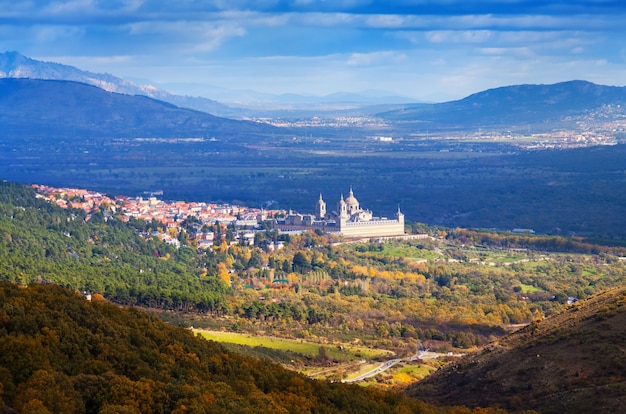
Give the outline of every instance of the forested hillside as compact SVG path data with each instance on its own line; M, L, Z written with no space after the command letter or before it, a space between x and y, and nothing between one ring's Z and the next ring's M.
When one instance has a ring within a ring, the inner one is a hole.
M197 315L232 313L234 294L232 290L213 270L199 269L199 252L192 246L176 249L150 236L149 227L159 223L133 222L126 224L114 217L112 206L88 214L78 210L65 210L35 197L31 188L3 181L0 185L0 275L4 282L0 282L0 411L25 413L262 413L302 413L469 412L465 409L438 409L396 394L387 393L377 389L315 381L275 365L227 352L219 345L194 336L189 330L170 326L134 308L124 309L106 302L112 300L122 304L135 304L168 310L193 312ZM205 264L219 267L219 249ZM92 303L82 296L85 290L93 294Z
M196 337L188 330L169 326L155 318L132 308L124 309L99 301L89 302L72 291L55 286L33 284L26 288L0 281L0 412L39 413L69 414L74 413L125 414L178 413L421 413L469 412L461 409L437 409L403 396L373 389L311 380L277 366L227 352L220 345Z
M229 288L215 276L200 277L201 273L195 262L196 251L185 247L178 250L154 237L141 237L141 232L149 233L160 224L133 220L127 224L113 217L110 210L94 212L88 215L82 210L66 211L48 202L36 198L32 188L3 181L0 185L0 279L25 285L35 282L49 282L73 289L103 295L117 303L140 305L171 310L187 310L220 312L224 310L226 305L225 296Z
M394 353L403 359L415 354L417 343L433 351L463 353L503 336L511 328L558 312L569 300L579 300L624 282L626 248L594 244L586 240L559 237L430 228L413 224L410 230L417 233L414 240L358 243L346 243L339 238L309 232L298 235L284 235L272 230L256 232L255 245L228 244L234 228L219 225L201 226L214 232L219 243L209 249L199 249L189 235L201 225L193 216L182 221L179 228L166 230L182 243L179 249L161 241L157 235L166 231L161 223L131 219L127 224L114 200L90 212L62 209L53 203L36 197L32 188L3 181L0 185L0 279L26 286L36 283L52 283L122 305L158 309L162 318L176 325L303 341L312 344L302 354L263 352L268 358L297 370L307 367L312 376L324 369L323 377L335 380L353 379L365 366L359 360L375 366L383 357L365 354L351 345ZM406 363L373 378L371 383L386 387L405 386L442 364L432 362L420 367Z

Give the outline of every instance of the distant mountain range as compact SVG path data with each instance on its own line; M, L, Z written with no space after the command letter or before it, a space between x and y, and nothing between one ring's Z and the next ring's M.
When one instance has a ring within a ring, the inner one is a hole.
M248 139L255 135L274 132L278 130L270 125L247 121L240 121L217 117L206 113L178 107L171 104L144 96L108 92L100 88L82 83L70 81L7 78L0 80L0 128L3 138L62 138L76 140L97 138L215 138L219 139L237 137L243 135Z
M370 91L364 95L339 93L323 97L308 97L297 95L265 96L268 104L245 108L232 108L210 99L199 97L178 96L149 85L139 85L108 74L96 74L65 65L34 60L15 52L0 53L0 78L24 78L78 82L95 86L109 92L151 98L184 108L190 108L218 116L237 119L260 117L268 118L301 119L317 116L366 116L382 118L392 124L397 131L475 130L482 127L509 129L532 127L534 131L576 127L581 117L616 119L626 119L626 87L604 86L578 80L548 85L521 85L500 87L477 93L460 100L436 104L416 103L399 103L404 98L392 97L380 98L380 92ZM74 117L86 116L89 111L103 117L109 110L122 110L127 116L109 119L108 127L113 127L113 120L124 121L116 126L120 129L141 130L139 124L128 124L133 110L121 97L114 102L126 105L123 109L111 106L104 110L97 101L86 98L70 112L60 115L66 108L62 105L50 109L50 113L57 113L61 119L70 120L78 127L87 125L79 121L77 126ZM9 122L8 115L18 109L25 111L12 120L14 127L19 119L28 124L27 117L33 114L28 105L34 105L43 111L45 102L50 102L52 90L50 85L38 92L43 83L27 87L28 94L13 102L17 95L1 97L8 112L2 116ZM78 93L79 85L68 82L56 85L55 93L65 94L60 85L69 87L73 94ZM137 98L137 102L144 102L137 107L142 111L148 110L145 99ZM158 127L149 130L161 128L168 124L179 126L181 121L171 120ZM29 96L30 104L24 100L25 96Z
M294 94L269 94L252 91L232 91L221 88L210 88L210 93L217 94L236 104L226 105L215 100L200 96L184 96L173 94L150 84L138 84L112 75L85 71L72 66L32 59L12 50L11 52L0 53L0 78L26 78L50 80L69 80L94 85L107 91L133 95L143 95L182 107L193 109L224 117L238 118L254 116L271 116L289 111L301 111L310 109L312 103L318 111L340 110L368 105L408 103L413 100L406 97L391 96L381 91L365 91L359 94L353 93L337 93L325 96L314 96Z
M25 78L49 80L59 80L74 81L96 86L107 91L131 95L143 95L179 106L198 110L220 116L232 116L237 115L241 112L213 100L206 98L175 95L151 85L140 85L109 74L95 73L81 70L72 66L36 60L24 56L17 52L0 53L0 78Z
M455 128L489 126L517 126L525 124L552 123L556 126L570 117L586 115L609 105L613 106L609 112L614 116L624 118L626 105L626 87L621 87L597 85L586 81L575 80L549 85L521 85L501 87L477 93L460 100L436 104L425 104L409 105L392 111L380 113L379 116L390 121L418 123L424 128L440 127Z

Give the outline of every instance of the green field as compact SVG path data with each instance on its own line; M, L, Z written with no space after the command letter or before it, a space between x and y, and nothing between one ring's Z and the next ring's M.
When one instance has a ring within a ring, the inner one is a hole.
M387 243L383 245L384 249L383 252L384 256L393 257L403 257L411 259L435 259L441 256L437 253L430 249L421 249L417 247L407 244L395 243Z
M492 262L503 264L509 264L517 262L521 260L525 259L525 256L514 256L504 255L506 256L501 256L491 259Z
M522 292L526 294L540 292L544 292L544 290L538 287L537 287L530 285L525 284L521 284Z
M380 357L392 357L392 352L384 350L368 348L345 344L319 344L302 340L288 339L266 336L253 336L248 334L220 331L193 330L206 339L218 342L229 343L253 347L262 347L285 351L289 351L306 356L316 356L320 354L320 348L324 347L328 356L334 359L342 361L348 361L358 359L370 359Z

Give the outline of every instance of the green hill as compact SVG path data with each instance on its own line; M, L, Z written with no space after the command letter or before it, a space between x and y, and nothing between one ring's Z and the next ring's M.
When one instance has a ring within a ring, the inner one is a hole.
M408 394L438 404L459 404L471 406L498 406L510 409L531 409L546 413L580 413L584 412L609 413L626 411L626 354L623 347L626 342L626 288L621 287L600 294L571 306L557 315L535 323L476 353L470 354L460 361L450 364L408 390Z

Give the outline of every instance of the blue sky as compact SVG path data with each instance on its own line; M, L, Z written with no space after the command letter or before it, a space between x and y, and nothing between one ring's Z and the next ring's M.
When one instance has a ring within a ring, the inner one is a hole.
M582 79L605 85L626 85L626 6L625 0L553 1L529 0L448 0L438 1L416 0L377 1L357 0L32 0L0 0L0 51L16 51L33 58L67 64L95 72L105 72L128 79L148 81L176 93L214 97L217 88L246 89L275 94L288 93L323 95L339 92L384 91L418 100L441 101L460 98L488 88L525 83L552 83L575 79Z

